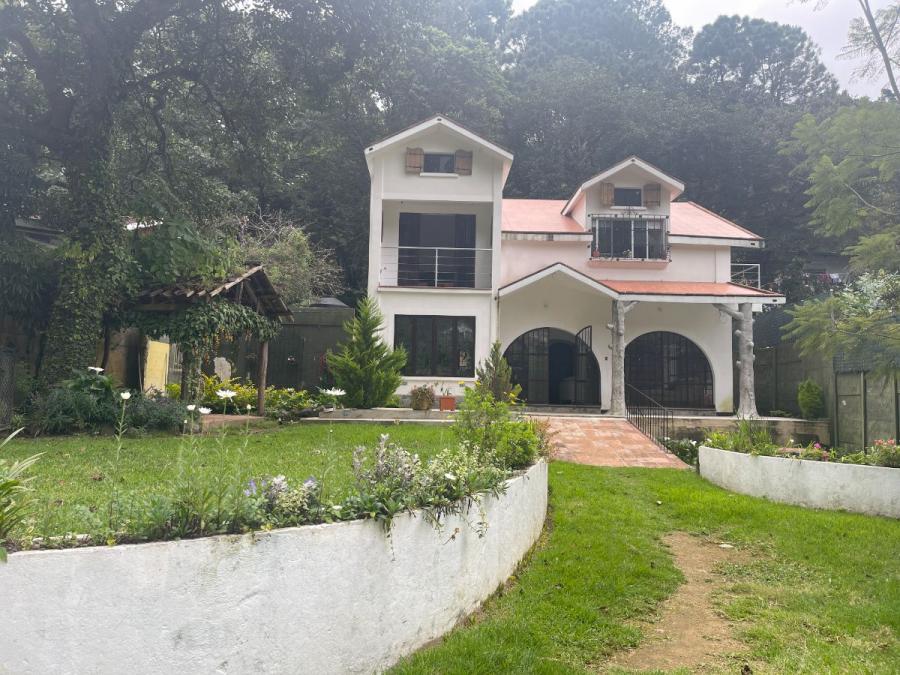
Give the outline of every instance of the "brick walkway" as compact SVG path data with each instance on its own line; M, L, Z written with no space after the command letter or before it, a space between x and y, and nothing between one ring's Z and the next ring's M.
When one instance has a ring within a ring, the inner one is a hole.
M555 458L566 461L597 466L628 467L689 468L675 456L663 451L626 420L619 418L597 417L574 417L549 417L551 429L554 433L553 439L556 445Z

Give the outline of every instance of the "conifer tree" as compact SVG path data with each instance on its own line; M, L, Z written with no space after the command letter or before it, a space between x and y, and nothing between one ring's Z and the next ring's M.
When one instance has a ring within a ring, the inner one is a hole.
M390 349L379 334L383 324L383 318L373 297L364 297L358 304L356 317L344 324L348 338L336 354L329 352L327 359L328 365L335 378L335 385L346 392L341 400L347 407L371 408L385 405L401 383L400 372L407 362L404 348Z

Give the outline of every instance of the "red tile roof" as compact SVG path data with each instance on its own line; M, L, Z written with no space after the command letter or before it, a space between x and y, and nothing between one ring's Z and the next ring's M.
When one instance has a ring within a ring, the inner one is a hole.
M562 215L561 211L565 204L566 200L520 199L503 199L501 229L505 232L536 233L583 233L587 231L573 218Z
M573 218L562 215L561 211L566 204L565 200L523 199L504 199L502 205L502 231L524 233L584 233L585 229ZM670 235L677 236L722 238L750 240L760 240L759 236L693 202L673 202L670 206Z
M760 240L759 236L693 202L671 202L670 207L670 234L676 236L709 237L754 240Z
M633 294L644 295L717 296L742 297L780 297L781 294L732 283L718 282L650 281L616 280L604 280L599 280L599 282L616 292L625 295Z

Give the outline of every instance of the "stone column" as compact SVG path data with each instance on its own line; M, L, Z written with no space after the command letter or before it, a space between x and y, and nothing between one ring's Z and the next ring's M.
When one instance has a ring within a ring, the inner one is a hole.
M625 316L634 306L636 302L632 301L612 300L612 323L608 325L612 338L612 379L610 408L609 414L623 417L626 413L625 392Z
M746 418L759 417L755 400L754 350L753 335L753 318L752 303L747 302L739 305L738 312L725 305L718 304L714 305L720 312L730 317L738 326L733 332L738 339L738 359L736 363L739 367L739 401L736 413L738 417Z
M266 413L265 400L265 396L267 384L267 372L268 366L269 344L268 340L262 340L259 345L257 377L257 388L258 392L257 401L257 415L264 417Z

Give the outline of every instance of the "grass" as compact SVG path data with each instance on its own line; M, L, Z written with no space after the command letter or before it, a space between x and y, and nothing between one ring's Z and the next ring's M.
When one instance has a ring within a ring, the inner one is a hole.
M726 591L718 600L722 612L738 624L738 636L748 647L736 662L721 664L725 672L739 672L742 663L750 663L754 673L895 673L900 662L900 523L886 519L802 509L729 493L710 485L691 472L659 469L606 469L555 462L550 466L552 526L517 578L490 601L474 619L434 647L419 652L396 666L394 673L571 673L602 669L605 658L621 649L637 646L641 638L640 620L652 616L658 602L673 592L683 578L658 540L668 531L684 531L729 542L752 553L749 563L724 566Z
M127 439L117 468L114 461L116 440L109 436L72 436L14 440L2 450L8 459L21 459L36 453L45 453L29 473L34 476L35 504L33 519L34 535L47 536L84 532L84 510L101 510L109 503L114 486L113 476L121 476L120 488L122 492L153 493L170 479L176 463L181 439L170 435L154 435ZM431 455L451 441L453 431L447 426L376 424L343 424L303 423L250 434L247 448L240 460L245 478L282 474L299 482L312 475L323 481L326 497L340 498L347 493L352 483L351 461L353 449L359 445L373 446L381 433L389 433L392 439L423 457ZM230 429L229 445L240 445L240 430ZM211 472L219 467L219 463L211 461L208 468Z
M435 646L413 655L395 667L395 673L576 673L603 669L607 656L641 642L640 621L652 617L660 601L672 593L683 579L659 539L670 531L684 531L732 544L751 554L723 567L727 588L718 598L720 610L735 623L747 650L722 668L736 673L746 661L756 673L894 673L900 660L900 522L842 513L812 511L733 494L706 483L693 472L657 469L606 469L555 462L550 465L552 515L543 539L513 580L472 619ZM351 453L356 444L372 445L382 432L425 457L452 441L451 428L440 426L353 424L302 424L251 435L243 460L246 477L281 473L296 480L325 475L326 488L332 496L342 496L351 486ZM45 452L33 471L38 500L38 530L42 535L78 531L80 505L102 509L112 491L111 466L116 441L108 437L69 437L15 441L2 451L14 459ZM120 467L124 489L151 491L166 481L177 458L178 438L153 436L127 440Z

